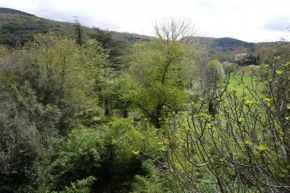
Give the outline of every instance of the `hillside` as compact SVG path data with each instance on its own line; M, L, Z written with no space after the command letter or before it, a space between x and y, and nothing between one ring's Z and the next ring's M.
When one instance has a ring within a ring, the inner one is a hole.
M239 40L233 38L229 38L225 37L226 38L217 38L215 42L216 46L216 47L220 47L222 52L225 52L229 50L231 51L239 47L244 47L248 48L253 51L254 49L254 43L250 43Z
M1 12L0 15L0 44L6 45L10 47L16 46L17 42L23 45L26 42L33 39L34 35L40 33L44 33L53 32L57 34L67 36L73 39L73 24L70 23L58 22L23 14L21 15L17 14L5 13Z
M179 20L169 19L155 25L156 38L137 34L108 31L97 28L82 27L76 18L75 23L58 22L27 14L18 10L2 9L0 16L0 110L0 193L155 193L226 192L255 193L268 192L283 193L290 192L290 42L282 43L250 43L231 38L215 38L186 35L179 39L183 34L194 30L193 25ZM92 2L86 2L92 8ZM112 13L111 4L107 4ZM145 11L144 18L149 16Z
M75 39L75 24L67 22L60 22L38 17L34 16L34 15L12 9L0 8L0 44L12 47L16 46L18 41L22 45L26 42L33 39L34 35L41 33L45 34L51 32L56 33L54 34L65 36L71 39ZM123 40L131 44L138 42L150 41L151 37L128 33L112 32L115 37ZM83 27L83 35L86 40L90 35L96 33L94 28Z
M26 42L33 39L34 35L41 33L46 33L53 32L59 35L65 36L71 39L76 39L75 31L75 27L74 23L64 22L60 22L38 17L31 14L16 10L4 8L0 8L0 44L10 47L16 46L18 41L22 45ZM208 47L209 53L213 55L218 52L224 53L228 51L232 51L240 47L246 48L254 52L255 50L255 43L250 43L239 40L232 38L220 38L198 37L194 37L192 44L207 45ZM125 41L132 45L136 42L146 42L151 41L153 37L146 36L133 33L118 32L110 31L115 37ZM86 40L91 34L97 33L95 28L83 27L83 35Z
M1 8L0 6L0 13L7 14L13 14L20 15L31 16L35 16L35 15L24 12L18 10L6 8Z

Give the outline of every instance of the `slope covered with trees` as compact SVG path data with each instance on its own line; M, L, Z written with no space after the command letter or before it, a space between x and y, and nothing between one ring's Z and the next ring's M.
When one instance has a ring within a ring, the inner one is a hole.
M33 37L39 33L46 34L50 32L60 35L65 36L72 39L76 39L77 37L75 24L67 22L59 22L42 18L40 18L30 14L16 10L4 8L0 8L0 44L15 47L18 42L22 45L26 42L33 39ZM115 37L124 40L128 43L132 44L136 42L142 42L149 41L153 38L150 37L134 34L114 32L111 32ZM91 34L93 34L100 29L98 29L85 27L81 26L83 33L83 38L87 40ZM72 21L74 20L72 17Z
M65 36L72 39L76 39L77 37L76 31L74 23L64 22L59 22L37 17L31 14L16 10L5 8L0 8L0 44L6 45L14 47L18 42L23 45L26 42L33 39L34 35L41 33L45 34L49 32L53 32L59 35ZM217 38L197 37L192 38L193 44L207 45L209 52L214 55L220 52L225 53L229 51L233 51L239 48L244 48L248 49L250 53L254 52L257 44L245 42L243 41L231 38ZM151 37L132 33L118 32L110 31L115 38L123 40L131 45L137 42L148 42L152 41L155 37ZM90 34L94 34L97 29L82 26L84 39L89 39ZM72 22L74 19L72 16ZM268 43L271 45L272 43Z
M11 193L66 193L77 192L86 193L175 192L290 192L290 113L289 80L290 64L289 43L279 44L274 50L266 45L255 47L261 58L260 66L240 66L236 69L225 66L207 48L197 41L193 42L194 28L189 20L165 20L155 25L156 38L130 43L122 35L97 29L84 28L79 24L64 24L72 30L70 36L52 31L34 34L38 20L29 28L24 20L33 18L25 15L10 15L10 19L23 22L23 30L33 29L26 40L12 30L15 40L19 38L24 41L19 46L0 46L0 192ZM59 23L51 21L49 29ZM50 22L43 19L44 27Z

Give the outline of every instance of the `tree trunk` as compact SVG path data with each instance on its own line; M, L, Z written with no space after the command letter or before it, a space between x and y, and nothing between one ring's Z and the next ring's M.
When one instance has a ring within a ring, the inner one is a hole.
M105 115L108 116L109 116L110 112L109 111L109 103L108 99L105 99Z
M162 104L158 104L156 108L156 113L154 117L153 118L152 124L153 123L154 124L156 128L161 128L160 121L159 119L161 118L162 107L163 105Z
M126 118L128 117L128 110L125 108L123 111L123 117Z

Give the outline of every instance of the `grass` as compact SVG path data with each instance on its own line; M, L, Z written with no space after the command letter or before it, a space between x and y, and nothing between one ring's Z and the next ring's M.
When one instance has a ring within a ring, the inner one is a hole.
M241 97L244 93L245 95L245 97L250 99L252 96L249 90L255 90L259 93L261 93L262 85L257 82L257 79L253 78L255 77L238 75L232 75L230 79L230 83L228 87L229 90L235 89L237 93L237 96Z

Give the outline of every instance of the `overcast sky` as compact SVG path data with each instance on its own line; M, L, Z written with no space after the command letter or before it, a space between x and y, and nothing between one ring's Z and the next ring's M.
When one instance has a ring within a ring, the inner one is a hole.
M82 25L90 27L94 26L99 28L123 32L139 33L145 35L153 35L153 29L152 24L165 18L184 18L191 19L197 26L199 35L213 37L231 37L250 42L277 41L290 34L286 29L290 22L290 0L0 0L0 7L12 8L24 11L33 14L37 16L60 21L66 21L73 22L73 16L77 16Z

